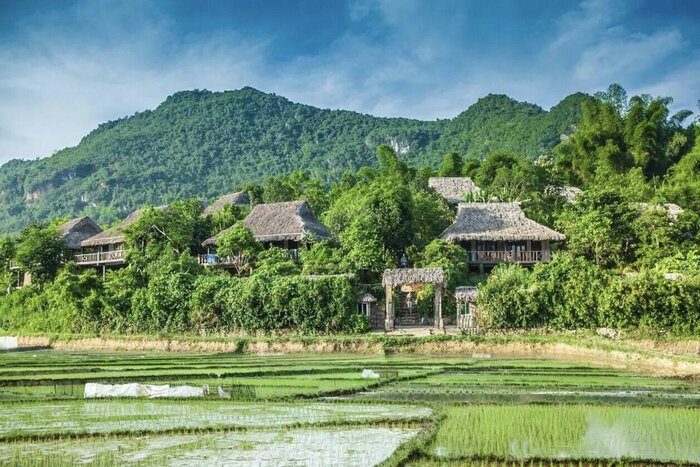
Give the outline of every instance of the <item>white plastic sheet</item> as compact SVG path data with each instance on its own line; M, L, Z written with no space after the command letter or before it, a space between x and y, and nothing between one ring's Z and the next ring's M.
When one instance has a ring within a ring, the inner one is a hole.
M380 375L369 369L364 369L362 372L362 377L365 378L380 378Z
M205 388L189 386L181 386L171 387L168 385L145 385L136 383L122 384L114 384L114 385L94 383L85 383L84 398L124 397L170 398L180 398L203 397L205 394Z
M14 349L18 348L18 337L14 336L3 336L1 337L0 338L0 349Z

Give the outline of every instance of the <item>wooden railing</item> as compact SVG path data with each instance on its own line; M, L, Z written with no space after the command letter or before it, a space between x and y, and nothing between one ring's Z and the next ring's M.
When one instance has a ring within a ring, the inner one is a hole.
M222 257L216 254L204 254L198 256L198 263L203 266L215 266L213 265L230 266L242 265L246 262L246 258L242 255L238 255L225 257Z
M476 321L473 314L459 314L457 317L457 327L460 329L468 329L476 327Z
M203 254L198 256L198 263L203 266L213 266L217 265L224 266L231 266L242 265L249 261L242 255L237 255L225 257L222 257L215 253L211 253L209 254ZM299 261L299 250L287 250L288 257L295 261Z
M551 253L548 251L530 250L532 251L470 251L470 262L475 263L498 263L503 262L526 263L548 262L551 258Z
M125 258L125 250L115 250L111 251L98 253L92 253L75 255L74 259L77 265L97 264L111 264L124 262Z

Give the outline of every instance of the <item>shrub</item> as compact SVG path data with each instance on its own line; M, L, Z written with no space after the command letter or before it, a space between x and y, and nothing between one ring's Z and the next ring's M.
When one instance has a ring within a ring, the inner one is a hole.
M544 324L542 318L539 314L539 309L535 296L535 289L532 285L530 273L521 266L513 264L501 264L494 269L486 282L480 286L477 299L481 317L482 325L486 322L490 325L497 328L531 328Z

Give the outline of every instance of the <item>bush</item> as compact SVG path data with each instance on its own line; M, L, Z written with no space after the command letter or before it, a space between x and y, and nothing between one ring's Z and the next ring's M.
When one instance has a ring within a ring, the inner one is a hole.
M540 309L536 300L531 274L521 266L514 264L501 264L494 269L488 279L479 289L477 301L479 306L481 325L486 324L498 328L530 328L545 325L539 313Z
M570 254L563 253L554 255L552 262L536 265L533 274L533 279L536 284L536 295L535 299L539 308L539 315L543 317L548 325L560 329L591 328L598 326L598 311L600 304L600 299L607 285L608 277L604 270L592 263Z
M649 329L664 329L683 334L698 332L700 327L700 280L697 276L670 280L655 272L645 272L636 276L614 278L601 299L600 316L601 324L606 327L625 328L643 327Z
M365 318L358 320L356 311L357 288L351 279L345 276L320 276L313 279L303 276L254 276L247 279L234 279L228 284L229 290L227 294L227 324L233 328L251 331L272 331L286 329L296 330L305 333L314 333L351 332L356 329L367 330L369 325Z

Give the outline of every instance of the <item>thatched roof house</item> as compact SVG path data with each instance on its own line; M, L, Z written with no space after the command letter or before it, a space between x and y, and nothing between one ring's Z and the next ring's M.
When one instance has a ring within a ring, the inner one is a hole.
M84 217L76 218L58 226L57 229L62 239L66 242L68 249L77 250L80 248L81 242L101 233L102 229L89 217Z
M480 190L469 177L430 177L428 181L428 185L447 200L448 203L453 204L457 204L464 201L465 195L468 193L478 193Z
M562 241L566 239L564 235L527 218L518 203L460 203L455 222L440 235L442 239L455 243L473 240L480 241L522 241L529 240L540 241L544 240L553 241Z
M577 187L571 186L558 187L558 192L559 196L563 197L568 202L572 202L579 196L583 194L583 190Z
M677 205L672 203L660 204L642 203L638 203L638 206L641 211L657 210L661 211L665 211L671 220L676 220L680 214L684 213L684 209Z
M203 210L203 216L213 215L223 210L228 205L249 206L251 202L250 198L246 192L237 192L222 196L213 203Z
M84 248L121 244L125 242L125 229L139 219L145 208L142 208L135 211L119 224L81 242L80 246ZM154 209L160 210L164 210L167 206L159 206Z
M242 222L252 232L257 241L264 243L292 241L299 242L310 240L323 240L331 237L330 230L316 219L310 207L306 201L285 202L256 205ZM203 242L204 246L215 245L219 237L230 228Z

